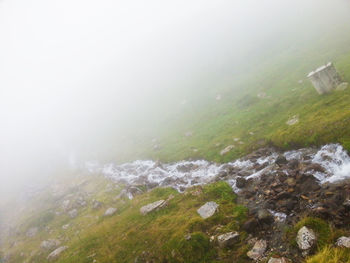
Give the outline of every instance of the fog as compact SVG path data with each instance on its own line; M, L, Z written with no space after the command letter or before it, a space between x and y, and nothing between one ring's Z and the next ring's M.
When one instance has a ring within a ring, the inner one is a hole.
M216 82L229 75L237 75L252 68L257 61L262 61L271 54L294 45L303 45L303 41L315 40L318 35L348 23L350 15L350 3L345 0L228 0L210 1L204 0L182 1L139 0L127 1L103 0L99 1L83 0L0 0L0 191L4 193L35 180L39 181L57 174L58 169L68 164L68 159L72 154L97 158L117 158L114 146L133 130L145 126L159 125L172 115L180 101L198 93L209 92Z

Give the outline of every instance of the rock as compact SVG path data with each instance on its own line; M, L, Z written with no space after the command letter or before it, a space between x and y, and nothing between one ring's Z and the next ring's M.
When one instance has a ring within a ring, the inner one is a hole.
M303 226L298 232L297 234L296 241L298 245L301 250L308 250L313 247L316 243L317 239L316 240L316 236L313 230L308 228L305 226Z
M153 211L163 207L166 205L166 201L164 200L158 200L158 201L151 203L140 208L140 213L144 215L145 215Z
M247 180L245 178L241 177L237 177L236 180L236 187L240 188L244 188L246 186L247 182Z
M264 240L260 240L256 241L252 249L253 250L248 251L247 256L252 259L255 260L257 260L261 258L265 252L267 248L267 242Z
M339 238L338 239L336 242L336 246L341 247L350 248L350 237L347 237L343 236Z
M51 261L52 260L57 259L61 253L65 251L65 250L69 248L67 246L63 246L61 247L60 247L56 249L48 255L47 260Z
M50 240L46 240L41 243L40 248L47 250L51 250L56 248L62 243L58 240L54 239L48 239Z
M31 228L26 232L26 236L29 237L33 237L37 234L38 230L38 228L37 227L33 227Z
M347 82L343 82L337 86L336 89L338 91L344 91L346 88L347 90L347 88L349 84Z
M275 161L276 164L280 166L288 163L287 159L282 155L279 155Z
M234 147L234 145L230 145L224 148L224 149L220 151L220 155L222 156L226 154L231 151Z
M286 259L288 258L281 257L279 258L271 257L268 262L269 263L290 263L290 260Z
M274 218L273 216L268 210L264 209L259 209L257 215L259 222L269 224L274 222Z
M93 200L92 205L92 209L96 210L102 207L102 203L96 200Z
M239 233L237 232L229 232L218 236L217 241L218 239L218 243L221 248L228 248L233 246L235 242L237 242L239 239Z
M243 224L242 229L249 233L254 233L256 229L257 229L259 225L258 221L254 218L248 220Z
M290 126L297 124L299 121L299 117L296 115L295 115L287 121L286 124Z
M66 224L62 226L63 231L64 230L67 230L70 226L70 224Z
M114 215L117 211L117 208L109 207L111 208L109 208L105 211L104 216L110 216Z
M69 201L71 200L64 200L62 203L62 208L64 211L68 211L70 207L71 202Z
M212 201L208 202L202 206L197 210L197 213L204 219L211 217L213 215L214 215L217 210L219 205L215 202Z
M74 218L78 216L78 212L77 209L73 209L69 211L68 214L71 218Z

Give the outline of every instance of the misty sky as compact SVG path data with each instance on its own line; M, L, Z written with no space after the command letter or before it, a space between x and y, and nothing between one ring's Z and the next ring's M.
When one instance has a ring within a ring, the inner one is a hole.
M197 84L209 73L215 79L225 74L239 74L241 66L247 68L253 66L243 62L250 61L276 42L291 46L291 35L296 41L299 33L304 37L315 31L349 22L350 6L347 0L238 0L209 1L205 0L150 1L103 0L99 1L83 0L0 0L0 184L5 188L13 183L39 175L44 176L56 161L68 160L69 152L82 150L99 136L122 136L125 125L152 117L160 107L163 113L171 110L168 103L176 103L190 94L202 92L203 86ZM103 149L108 146L98 145Z

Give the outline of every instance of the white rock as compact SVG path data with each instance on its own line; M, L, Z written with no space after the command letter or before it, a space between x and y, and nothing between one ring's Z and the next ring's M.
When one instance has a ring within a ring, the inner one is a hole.
M307 227L303 226L298 232L296 239L296 241L298 245L301 250L307 250L314 246L316 242L317 241L316 236L312 229L308 229Z
M348 248L350 248L350 238L348 237L343 236L339 238L338 239L336 242L336 246Z
M297 124L299 121L299 117L296 115L295 115L287 121L286 124L290 126Z
M58 240L54 239L48 239L50 240L45 240L41 243L40 248L48 250L49 250L53 249L57 247L62 243Z
M237 232L229 232L218 236L218 243L221 248L227 247L231 247L235 242L239 240L239 233Z
M197 211L200 216L204 219L208 218L215 214L219 205L215 202L211 201L212 202L208 202L204 205L200 207Z
M109 208L105 211L104 216L110 216L114 215L117 211L117 208L109 207L111 208Z
M70 224L66 224L62 226L63 231L64 230L67 230L70 226Z
M253 250L248 251L247 254L248 257L254 260L257 260L262 257L265 252L267 248L267 242L264 240L260 240L256 241L252 249Z
M149 213L166 205L166 201L164 200L161 200L154 202L140 208L140 213L144 215L148 214Z
M269 259L268 263L288 263L291 262L287 259L283 257L279 258L273 258L273 257Z
M60 254L68 248L67 246L63 246L61 247L60 247L56 249L48 255L47 260L49 260L50 261L58 258Z
M222 155L222 156L226 154L231 151L234 147L234 145L230 145L224 148L224 149L220 151L220 155Z

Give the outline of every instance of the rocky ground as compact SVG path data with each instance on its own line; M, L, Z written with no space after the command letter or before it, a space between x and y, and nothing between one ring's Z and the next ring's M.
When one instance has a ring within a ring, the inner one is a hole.
M306 218L316 218L329 223L336 229L347 229L350 221L350 158L340 145L333 144L324 146L320 149L310 148L284 152L271 148L264 148L254 152L241 159L225 164L218 164L200 160L166 164L150 161L141 161L120 165L101 165L90 162L78 167L80 173L86 173L85 178L69 187L53 185L50 193L53 197L53 203L57 204L54 216L64 218L60 232L71 228L73 224L68 220L75 220L83 216L92 220L89 225L100 220L94 211L104 210L101 217L112 217L119 212L119 208L102 201L96 194L96 190L89 186L89 174L102 174L111 181L102 187L105 194L123 185L123 189L113 198L115 203L118 199L123 204L125 199L130 200L159 187L171 187L186 195L189 188L193 196L203 196L202 186L221 181L226 181L238 196L236 202L248 208L247 218L237 230L224 233L216 231L208 232L211 241L225 251L241 241L249 244L250 249L245 256L252 261L265 261L270 263L303 262L306 256L315 252L317 245L317 239L321 239L318 229L312 229L312 224L302 224L296 229L296 225ZM68 238L61 234L53 238L41 240L40 250L50 252L47 256L47 260L55 260L70 247L65 244ZM139 213L145 216L168 206L173 201L174 195L168 195L165 199L156 200L141 207ZM220 205L209 200L196 211L204 219L208 219L220 210ZM40 227L25 227L25 238L29 239L40 236ZM23 227L11 228L4 231L13 237L20 236ZM350 247L350 240L344 235L336 242L337 246ZM5 250L2 262L24 262L10 259ZM44 230L53 236L56 232L48 226ZM20 242L12 241L11 246L15 247ZM226 256L218 256L218 260L226 260ZM219 224L212 229L219 229L223 227ZM24 252L18 258L26 257ZM147 254L141 257L147 261ZM291 235L293 229L298 231Z

